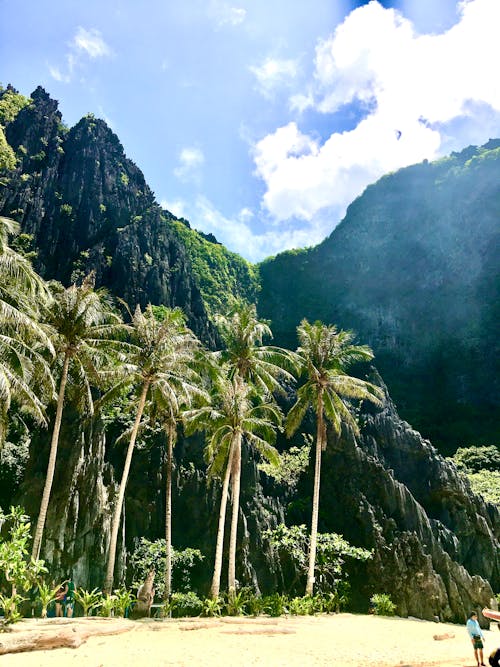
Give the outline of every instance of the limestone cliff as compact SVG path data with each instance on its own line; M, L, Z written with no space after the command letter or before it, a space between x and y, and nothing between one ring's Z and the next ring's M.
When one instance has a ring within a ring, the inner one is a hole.
M16 118L6 126L6 136L19 161L16 170L3 173L0 185L0 214L12 217L20 222L24 233L32 235L32 243L37 252L35 265L44 277L57 279L66 284L81 277L92 269L96 271L96 281L127 301L133 309L138 302L143 306L149 302L183 308L194 331L206 342L213 342L214 335L198 288L194 280L189 259L184 246L170 224L171 215L161 210L138 167L127 158L117 137L103 121L87 115L69 130L62 124L56 102L39 86L32 95L32 103L20 111Z

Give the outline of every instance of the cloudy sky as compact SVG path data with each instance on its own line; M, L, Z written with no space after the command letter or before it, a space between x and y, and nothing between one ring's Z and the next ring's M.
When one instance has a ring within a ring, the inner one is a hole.
M66 124L72 125L88 111L106 120L118 135L128 156L142 169L159 202L197 228L212 233L229 248L254 261L292 247L310 246L322 240L343 217L346 207L369 184L387 172L500 136L500 39L500 0L402 0L357 2L347 0L93 0L0 0L0 83L10 83L27 95L40 83L58 101Z

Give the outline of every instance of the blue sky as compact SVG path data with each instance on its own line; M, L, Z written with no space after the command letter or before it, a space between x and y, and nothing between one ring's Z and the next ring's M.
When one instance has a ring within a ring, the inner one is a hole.
M348 0L206 0L82 1L70 0L0 0L0 83L10 83L27 95L40 83L58 101L66 124L72 125L88 111L106 120L119 137L128 156L142 169L159 202L175 213L189 219L193 227L212 233L230 248L254 262L287 248L314 245L328 235L344 214L347 205L369 184L387 172L500 136L500 41L496 35L500 21L500 0L407 0L359 2Z

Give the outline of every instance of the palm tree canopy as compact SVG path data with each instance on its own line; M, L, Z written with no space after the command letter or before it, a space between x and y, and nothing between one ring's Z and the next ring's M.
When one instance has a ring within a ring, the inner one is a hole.
M360 433L358 426L345 400L368 400L377 405L381 405L383 397L381 389L368 381L350 376L346 371L354 363L371 361L374 355L369 346L353 344L354 335L352 331L338 330L335 325L327 326L320 322L309 323L305 318L298 327L299 346L297 352L302 362L302 373L306 378L305 383L298 389L296 401L287 415L286 424L286 434L290 436L297 431L310 405L317 414L320 399L324 415L331 425L336 435L340 435L342 422L348 424L356 434Z
M279 454L273 445L276 439L276 428L280 426L282 421L282 414L279 408L274 402L266 401L255 403L252 399L251 387L240 378L230 377L229 370L226 366L227 375L222 374L216 385L211 404L186 411L183 415L186 435L190 435L197 431L205 431L207 435L207 442L205 450L205 458L208 465L208 477L220 477L225 469L232 441L237 434L241 435L250 446L254 447L265 460L277 465L279 461Z
M48 297L48 289L42 278L36 274L28 260L16 252L8 246L9 236L19 232L19 225L14 221L0 216L0 426L0 445L5 435L7 413L14 399L22 411L28 412L40 423L45 423L44 402L51 399L54 393L54 384L48 363L44 355L53 353L52 345L46 333L37 320L39 307Z
M238 375L246 381L254 384L259 392L269 393L280 388L279 380L293 381L298 362L295 353L276 346L263 345L263 340L267 337L272 338L272 333L268 322L257 318L256 307L252 304L238 304L225 316L217 316L216 322L226 349L215 353L216 358L229 366L231 376Z
M129 347L128 343L122 340L128 329L115 309L111 298L105 289L94 290L94 278L91 273L80 286L75 285L65 288L57 283L50 283L52 299L43 314L44 322L50 335L57 353L56 364L61 365L67 356L70 360L70 372L73 385L79 388L80 403L86 405L92 415L93 409L91 385L99 386L110 365L124 360Z

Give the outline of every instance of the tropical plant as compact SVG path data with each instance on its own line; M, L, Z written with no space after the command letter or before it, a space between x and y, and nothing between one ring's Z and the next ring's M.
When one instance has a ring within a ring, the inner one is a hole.
M99 606L99 616L104 617L108 617L112 616L116 608L117 600L116 595L104 595L101 599Z
M383 593L378 593L373 595L370 599L371 607L375 615L391 616L395 614L396 606L392 601L390 595Z
M122 376L110 392L110 397L122 391L125 386L132 386L139 391L139 397L134 424L131 432L120 486L113 517L107 568L103 591L110 593L112 587L118 532L121 519L124 497L133 453L137 436L149 394L154 393L156 400L163 400L165 405L170 405L174 415L178 413L180 397L186 397L188 393L187 386L192 378L190 371L190 365L199 346L199 342L191 331L186 327L184 315L180 309L165 309L162 319L156 316L150 304L143 313L139 305L132 316L131 331L132 343L128 360L120 370Z
M56 600L56 595L61 586L61 583L55 586L51 586L43 581L39 581L37 588L37 598L41 604L41 617L46 619L47 615L47 609L50 604Z
M125 588L115 589L114 594L114 610L118 616L122 617L126 616L127 612L132 606L136 601L136 596L132 592Z
M33 543L32 554L33 558L39 558L55 469L60 431L65 400L68 377L71 377L73 387L78 388L78 396L82 407L85 406L89 415L93 414L93 399L91 389L91 380L97 385L100 380L99 372L125 345L118 340L124 329L120 316L113 310L111 300L105 290L94 290L94 277L91 273L81 286L73 285L66 289L58 284L52 284L52 300L45 311L44 318L49 329L56 353L56 361L60 368L60 377L57 403L45 483Z
M45 424L44 402L51 399L53 392L53 380L44 352L53 353L51 342L37 320L39 308L48 298L48 291L45 282L36 274L28 260L8 246L8 237L19 233L19 225L14 221L0 216L0 447L5 437L7 413L13 401L17 402L23 412L29 412L38 423Z
M235 569L237 528L239 509L242 440L252 447L267 461L278 463L278 452L272 445L276 436L276 427L281 423L281 412L274 402L253 403L251 399L251 386L238 376L228 377L222 374L214 384L214 392L212 402L209 406L188 410L184 414L185 431L188 435L196 431L206 431L208 436L205 455L208 466L207 472L209 479L224 475L219 517L215 563L211 589L211 596L216 599L219 595L226 507L230 477L232 480L232 514L228 574L228 586L230 596L236 594Z
M205 598L203 601L202 615L208 617L216 617L221 615L223 610L223 601L219 598Z
M3 609L3 618L0 626L0 630L7 626L17 622L23 617L19 611L19 606L25 598L16 593L8 596L0 594L0 609Z
M276 593L264 597L263 606L265 613L272 617L279 617L288 613L289 613L289 601L287 595Z
M226 613L230 616L241 616L246 615L246 610L249 598L248 593L246 589L241 589L240 591L231 593L228 594L225 604Z
M0 508L0 587L4 584L11 587L13 600L19 590L27 591L37 583L39 577L47 571L42 560L29 559L29 546L31 525L28 516L24 514L24 510L20 507L12 507L7 515Z
M316 416L316 443L315 466L310 545L306 591L306 595L313 595L316 556L321 468L321 455L327 444L327 423L331 426L334 436L339 440L343 422L349 427L355 435L359 434L359 427L348 405L347 400L369 400L377 405L381 404L383 397L381 390L370 382L346 375L346 370L352 363L369 361L374 357L368 346L353 345L354 334L349 331L338 330L335 326L328 326L318 322L311 324L304 319L297 329L300 344L297 353L302 361L302 370L306 377L304 384L297 390L297 399L286 417L286 431L288 436L293 435L302 422L308 409L312 408Z
M263 345L263 340L267 337L272 338L272 332L268 322L257 318L256 307L252 304L237 303L226 316L218 315L216 321L220 335L224 344L224 348L213 355L222 364L228 365L230 379L237 376L256 388L258 395L264 395L281 389L281 382L294 383L294 373L297 369L299 362L294 352L275 346Z
M87 589L79 588L75 590L75 599L82 607L83 616L90 616L92 611L99 608L103 601L103 595L97 587L89 591Z

